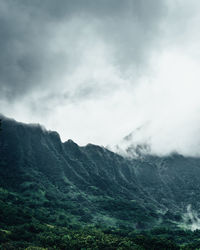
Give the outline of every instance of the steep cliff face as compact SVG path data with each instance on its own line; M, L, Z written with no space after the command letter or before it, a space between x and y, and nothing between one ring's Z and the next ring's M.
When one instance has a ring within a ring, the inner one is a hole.
M198 212L200 208L200 184L199 180L200 176L200 159L185 157L176 154L166 157L145 156L139 159L127 159L104 148L90 144L84 147L80 147L71 140L62 143L59 136L56 132L47 131L39 125L28 125L9 119L2 117L3 122L2 129L0 136L0 184L1 188L20 195L27 204L41 208L45 207L49 211L53 209L68 215L84 223L109 223L114 226L119 224L134 227L149 227L163 223L179 223L181 220L181 216L189 205Z

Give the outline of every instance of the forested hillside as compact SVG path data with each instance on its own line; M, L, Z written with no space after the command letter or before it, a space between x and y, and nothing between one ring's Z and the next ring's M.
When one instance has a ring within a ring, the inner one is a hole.
M188 246L190 250L200 246L198 239L200 235L198 230L191 232L189 228L198 229L198 214L200 207L200 159L186 157L175 154L166 157L144 156L139 159L131 159L125 158L102 147L90 144L84 147L79 146L71 140L62 143L58 133L46 130L39 125L27 125L2 116L2 130L0 134L0 220L1 224L0 235L2 249L21 249L34 247L41 247L49 249L79 249L83 248L98 249L178 249Z

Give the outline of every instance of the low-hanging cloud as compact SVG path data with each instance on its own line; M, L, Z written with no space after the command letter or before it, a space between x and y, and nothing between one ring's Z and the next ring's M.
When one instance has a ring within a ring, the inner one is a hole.
M115 0L84 0L68 1L38 0L2 0L0 4L0 100L1 112L22 121L29 122L39 122L51 129L58 130L64 140L71 138L81 144L85 144L89 142L105 145L114 145L120 143L120 139L147 123L132 139L131 144L141 144L148 143L151 147L151 153L164 154L174 151L190 155L199 155L200 150L198 133L199 129L199 113L200 103L198 99L198 84L200 77L198 70L199 60L196 52L199 48L198 23L198 16L199 4L194 0L189 2L183 1L129 0L125 1Z

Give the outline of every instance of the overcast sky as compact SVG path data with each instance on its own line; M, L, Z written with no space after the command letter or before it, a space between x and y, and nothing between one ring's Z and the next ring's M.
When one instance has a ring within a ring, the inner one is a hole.
M23 122L41 123L48 129L55 130L59 132L63 141L70 138L82 145L89 143L113 146L121 143L125 135L137 130L130 143L149 143L153 154L167 154L174 151L187 155L200 155L200 34L199 30L200 18L200 2L195 0L60 0L0 0L0 107L3 114Z

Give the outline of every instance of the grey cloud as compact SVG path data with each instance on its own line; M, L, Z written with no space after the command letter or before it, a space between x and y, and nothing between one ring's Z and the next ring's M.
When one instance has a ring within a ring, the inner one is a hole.
M149 121L148 125L132 138L135 142L144 144L148 140L152 147L152 152L160 154L170 153L174 150L184 154L199 155L200 140L198 136L199 130L199 82L200 78L199 69L199 16L200 4L195 0L188 1L176 0L58 0L0 0L0 102L1 112L25 122L39 122L51 129L58 130L64 140L71 138L79 143L84 144L89 142L106 145L115 145L124 136Z
M132 64L141 66L146 62L149 54L156 43L159 30L159 25L166 11L164 2L153 0L149 1L141 0L130 0L126 1L116 0L103 0L99 1L95 0L58 1L48 0L2 0L0 4L0 48L1 52L0 63L0 92L1 98L6 98L10 100L17 98L30 93L36 88L41 88L44 90L52 82L59 85L60 78L64 74L70 74L78 68L80 59L84 60L83 55L84 50L90 49L81 45L83 38L89 43L89 39L92 37L103 41L107 47L113 52L111 60L114 65L123 71L127 67ZM86 27L90 27L91 33L90 38L86 37L83 31ZM58 33L64 39L64 43L57 44L57 37ZM52 47L54 42L55 43L56 51Z

